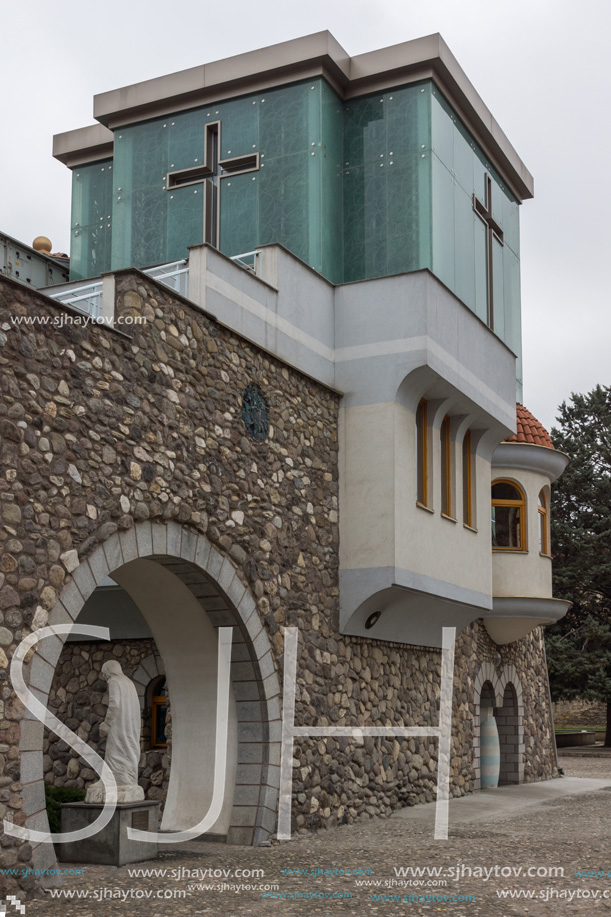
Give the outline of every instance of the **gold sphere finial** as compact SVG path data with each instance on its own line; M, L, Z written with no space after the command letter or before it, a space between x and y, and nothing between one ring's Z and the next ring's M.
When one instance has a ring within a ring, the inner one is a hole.
M51 254L52 249L52 245L51 240L44 236L38 236L33 240L32 246L35 250L45 254Z

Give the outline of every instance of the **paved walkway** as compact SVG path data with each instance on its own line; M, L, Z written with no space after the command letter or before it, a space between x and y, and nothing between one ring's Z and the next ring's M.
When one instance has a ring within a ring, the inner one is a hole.
M195 843L163 852L157 860L131 868L85 867L83 875L66 878L63 897L28 901L26 917L198 917L204 915L231 917L305 917L310 914L337 917L357 915L433 917L438 914L459 917L527 917L611 914L611 758L576 758L564 755L559 761L567 777L546 783L502 788L451 801L450 838L446 841L433 840L434 806L428 805L399 811L390 820L374 820L306 836L268 848L246 849L206 843ZM263 870L257 878L236 871ZM142 869L157 869L158 875L144 875ZM278 886L267 898L268 886ZM238 889L236 885L265 886ZM204 876L200 870L218 871ZM600 869L605 877L591 875Z

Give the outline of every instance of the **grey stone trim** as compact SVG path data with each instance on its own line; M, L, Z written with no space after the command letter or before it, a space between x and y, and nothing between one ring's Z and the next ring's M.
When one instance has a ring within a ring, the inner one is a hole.
M152 537L151 524L148 522L144 522L138 526L136 536L139 556L150 556L153 552Z
M141 710L144 710L146 702L146 691L150 683L164 673L163 662L161 658L152 653L142 661L132 678L135 683L140 703Z
M480 715L481 697L484 684L491 683L496 701L495 714L501 747L501 770L500 783L524 783L524 760L525 748L523 740L524 730L524 709L522 684L514 664L509 663L499 670L495 669L491 662L483 662L474 682L474 692L475 714L473 747L474 755L475 789L481 789Z
M104 552L97 551L89 560L89 563L95 583L101 582L111 572Z
M33 658L30 666L29 683L30 688L37 688L44 693L49 694L51 687L55 669L54 665L49 662L45 659L40 654L36 654Z
M121 544L119 539L119 535L115 533L108 538L102 545L105 556L110 570L114 570L123 565L124 561L121 549Z
M45 808L45 794L44 785L40 780L33 783L24 785L22 792L23 801L28 810L32 810L39 811Z
M236 564L213 547L205 536L183 528L173 521L164 526L144 521L125 531L113 534L76 568L49 616L49 624L70 623L77 618L86 600L105 577L124 564L142 557L153 557L173 572L198 596L205 611L209 603L218 609L209 613L216 626L229 625L235 628L237 661L232 664L232 680L237 709L239 752L234 803L227 843L253 843L254 833L251 826L258 825L258 843L264 841L275 828L276 809L269 810L269 800L277 800L277 796L265 796L267 808L258 800L262 787L276 787L279 783L280 734L278 727L280 688L267 635L261 625L255 601L242 581ZM42 761L42 724L25 715L21 740L21 778L28 791L24 795L24 807L29 827L31 818L43 831L48 829L45 810L39 811L40 801L44 796ZM45 704L64 639L54 636L42 652L43 640L30 665L31 691ZM162 672L156 657L152 653L139 667L134 676L141 704L145 702L146 686ZM43 868L50 854L43 852L48 845L40 845L33 850L36 868Z
M163 524L156 523L151 524L151 530L153 546L153 554L166 554L167 550L167 535L166 528Z

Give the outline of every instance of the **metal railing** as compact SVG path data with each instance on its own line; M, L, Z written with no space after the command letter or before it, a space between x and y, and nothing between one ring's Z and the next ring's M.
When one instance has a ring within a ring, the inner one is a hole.
M71 306L96 319L102 315L102 301L103 283L101 279L86 284L65 288L55 293L47 293L50 297L64 304ZM143 273L168 287L188 299L189 279L189 266L187 258L180 260L143 269ZM261 277L262 259L262 250L255 250L230 257L232 261L245 269L254 273L256 277Z
M188 295L188 282L189 268L187 259L181 260L162 265L158 265L144 270L143 273L160 282L167 286L186 298Z
M102 314L102 301L103 283L101 279L87 284L76 286L61 290L56 293L47 293L51 298L67 305L72 306L82 312L95 318L99 318ZM158 281L186 298L188 294L188 279L189 269L187 259L159 265L144 269L143 273Z
M54 294L52 293L47 294L51 298L68 305L73 306L80 311L95 318L100 317L102 310L102 297L103 281L95 281L95 282L72 288L63 290Z
M255 250L253 251L229 257L233 262L255 273L256 277L261 277L261 268L262 254L261 250Z

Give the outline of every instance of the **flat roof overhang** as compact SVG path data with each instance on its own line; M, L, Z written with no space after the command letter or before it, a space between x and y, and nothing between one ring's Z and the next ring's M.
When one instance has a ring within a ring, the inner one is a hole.
M425 79L434 81L518 200L532 198L534 191L533 178L439 33L408 41L386 48L351 57L327 30L296 39L99 94L94 97L94 117L101 124L55 136L53 155L70 167L112 155L112 134L99 132L102 125L109 130L253 92L262 91L291 82L323 76L342 98L347 99ZM87 146L87 132L91 132L92 146Z

